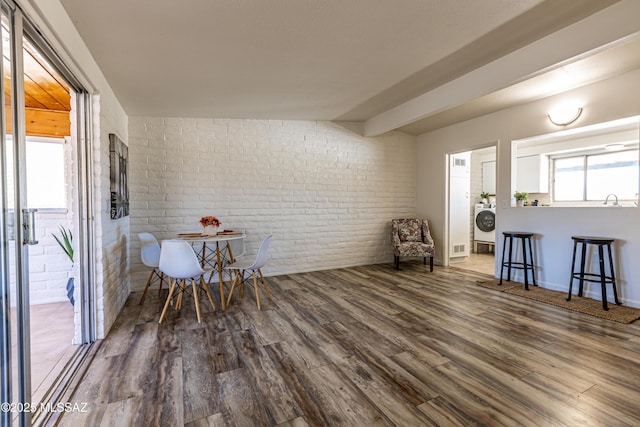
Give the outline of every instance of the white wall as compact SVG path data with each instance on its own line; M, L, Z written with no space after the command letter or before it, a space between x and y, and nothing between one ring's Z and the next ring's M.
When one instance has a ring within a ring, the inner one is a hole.
M640 307L640 265L637 261L637 255L640 251L640 216L638 208L611 209L598 207L572 208L553 207L547 208L511 208L511 140L553 132L560 129L549 122L547 114L552 107L563 100L574 99L580 100L585 109L580 119L569 127L578 127L640 114L640 69L612 79L591 85L570 92L474 119L418 136L418 162L422 165L418 170L417 207L418 215L430 217L432 224L432 232L438 246L443 247L446 226L445 187L445 156L447 152L459 151L489 145L488 142L498 140L497 161L497 232L498 240L496 253L500 255L502 248L501 230L519 230L535 232L538 272L541 284L546 287L564 290L568 289L572 248L571 235L600 235L617 239L614 250L617 261L618 289L625 304ZM600 291L593 285L588 287L590 295L600 299ZM503 208L503 201L509 207ZM439 204L433 200L444 201Z
M274 233L274 239L265 273L270 275L366 264L391 262L390 221L393 217L415 216L416 138L396 131L373 139L362 137L360 125L309 121L242 120L130 117L131 211L132 261L140 275L134 276L134 289L144 287L147 269L140 264L137 234L144 231L153 232L159 239L175 237L178 232L202 231L198 219L206 215L216 215L227 229L245 229L247 234L247 253L253 255L265 234Z

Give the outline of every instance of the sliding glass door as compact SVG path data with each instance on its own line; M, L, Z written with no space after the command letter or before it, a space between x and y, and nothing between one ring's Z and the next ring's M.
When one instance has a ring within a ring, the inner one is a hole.
M1 0L2 85L4 101L0 114L0 348L2 363L0 367L0 426L24 426L43 423L56 414L47 409L61 401L63 392L95 335L92 260L92 211L90 187L91 151L89 141L89 96L42 37L10 0ZM71 254L65 250L64 234L70 237Z

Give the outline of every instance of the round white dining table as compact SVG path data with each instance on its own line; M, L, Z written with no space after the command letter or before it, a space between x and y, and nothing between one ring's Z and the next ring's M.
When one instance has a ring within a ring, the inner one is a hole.
M222 232L215 236L201 235L197 235L197 233L191 233L179 234L178 237L191 243L199 258L203 267L208 266L214 267L209 278L208 286L216 272L219 278L219 288L222 310L226 309L225 302L223 273L222 271L225 264L236 262L235 261L230 243L231 241L244 239L246 235L240 232L232 232L226 233ZM194 244L202 243L202 248L196 248Z

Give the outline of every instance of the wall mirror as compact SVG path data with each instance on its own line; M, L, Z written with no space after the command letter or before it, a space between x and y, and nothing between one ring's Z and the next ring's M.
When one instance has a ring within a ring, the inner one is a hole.
M627 118L514 141L512 145L512 192L529 193L525 206L619 207L637 207L640 182L639 160L640 116Z

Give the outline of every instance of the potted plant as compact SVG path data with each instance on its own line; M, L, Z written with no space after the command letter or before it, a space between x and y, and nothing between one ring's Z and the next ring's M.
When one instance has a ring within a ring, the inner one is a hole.
M490 193L488 192L481 192L480 195L481 199L481 203L486 204L490 203L489 202Z
M528 199L528 193L526 192L517 192L517 190L514 194L514 198L515 196L517 206L524 206L524 202Z
M74 251L72 243L73 239L72 233L70 229L66 229L60 224L60 236L58 236L54 233L51 234L70 260L72 264L72 269L74 262ZM68 281L66 286L67 296L71 304L74 305L74 278L70 277Z

